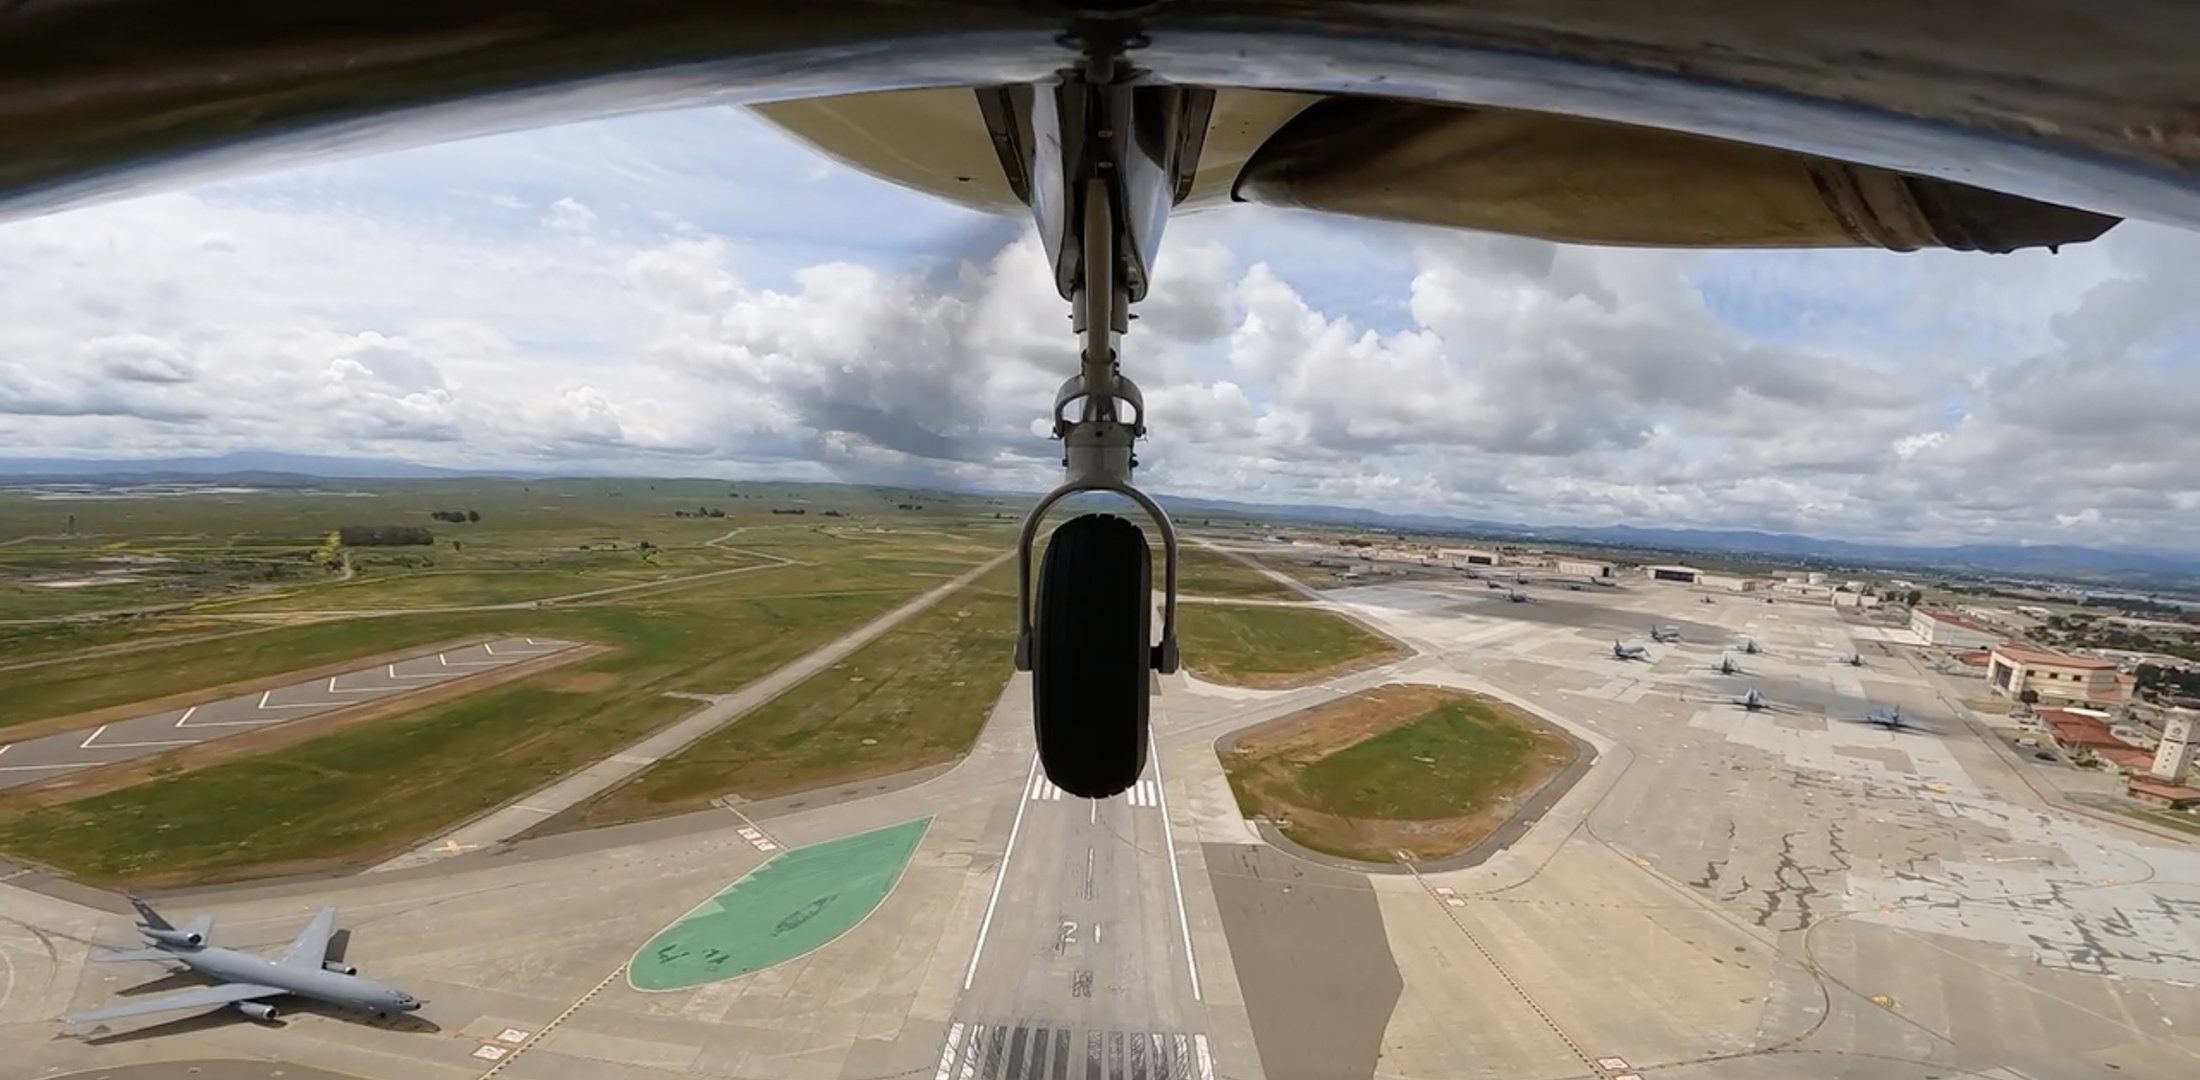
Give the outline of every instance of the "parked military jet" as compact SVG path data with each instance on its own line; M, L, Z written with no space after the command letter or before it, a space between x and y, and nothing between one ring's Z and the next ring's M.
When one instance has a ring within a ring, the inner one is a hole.
M1722 654L1720 661L1712 670L1723 676L1732 676L1744 673L1740 666L1733 661L1730 655Z
M1876 709L1851 722L1870 724L1891 731L1930 731L1926 726L1903 716L1898 706L1890 706L1883 709Z
M228 1006L258 1021L274 1020L280 1013L266 1000L290 994L382 1016L418 1010L424 1002L395 987L358 976L355 968L329 956L336 909L323 907L285 949L273 958L210 945L212 916L201 915L179 929L144 901L132 896L130 902L142 919L136 926L150 944L138 949L109 951L92 957L94 963L141 961L172 962L216 981L213 985L118 1004L65 1017L69 1024L84 1024L155 1012Z
M1840 662L1849 666L1856 667L1862 667L1866 666L1864 661L1859 652L1853 651L1840 658Z
M1612 646L1612 658L1620 660L1649 660L1648 651L1644 646L1636 645L1624 645L1616 638Z
M1678 626L1669 624L1651 628L1651 636L1654 641L1661 643L1668 643L1680 641L1681 632Z

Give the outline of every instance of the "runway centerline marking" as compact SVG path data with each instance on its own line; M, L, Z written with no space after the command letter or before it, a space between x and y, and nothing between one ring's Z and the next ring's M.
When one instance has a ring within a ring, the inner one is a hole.
M972 988L988 932L996 909L1025 810L1030 803L1031 799L1019 799L1017 812L1012 823L1012 827L983 916L963 986L965 992ZM1034 752L1025 787L1030 790L1032 779L1038 775L1039 757Z

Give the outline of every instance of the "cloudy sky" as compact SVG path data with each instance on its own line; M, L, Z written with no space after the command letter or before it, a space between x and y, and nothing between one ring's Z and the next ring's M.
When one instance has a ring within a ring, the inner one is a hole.
M943 206L831 164L734 110L714 109L618 119L300 168L0 226L0 439L14 456L161 456L259 449L380 457L447 465L1045 486L1055 473L1043 426L1053 390L1074 369L1074 343L1028 227ZM2061 254L1693 253L1577 248L1489 236L1391 228L1234 207L1173 222L1155 290L1125 344L1126 369L1146 390L1154 432L1141 454L1143 482L1166 493L1438 512L1513 521L1748 527L1905 542L2034 541L2194 550L2200 537L2200 306L2191 305L2200 237L2135 222Z

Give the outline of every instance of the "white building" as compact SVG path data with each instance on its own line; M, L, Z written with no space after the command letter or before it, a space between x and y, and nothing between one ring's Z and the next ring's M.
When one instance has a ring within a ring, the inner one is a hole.
M1673 565L1655 565L1644 567L1645 576L1652 581L1685 584L1696 584L1702 581L1704 576L1701 571L1693 567Z
M2174 784L2181 783L2191 768L2196 755L2196 740L2200 740L2200 731L2196 731L2196 714L2189 710L2175 710L2165 721L2163 736L2157 746L2154 762L2148 773L2155 778Z
M1495 566L1501 564L1501 557L1498 552L1482 549L1446 548L1436 552L1439 557L1462 565L1479 566Z
M1615 575L1615 570L1612 564L1604 562L1564 557L1560 557L1555 560L1554 570L1561 575L1578 576L1601 580L1611 580Z
M2003 640L2002 635L1962 615L1943 610L1919 608L1912 610L1910 628L1927 645L1941 648L1964 649L1990 648Z

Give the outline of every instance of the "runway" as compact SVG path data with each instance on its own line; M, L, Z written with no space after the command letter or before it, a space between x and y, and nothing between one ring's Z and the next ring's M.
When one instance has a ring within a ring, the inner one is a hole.
M1155 753L1142 777L1123 795L1101 801L1064 797L1031 759L1004 859L985 910L935 1077L1030 1077L1034 1080L1212 1080L1215 1074L1183 892L1182 869Z
M336 710L397 697L574 648L573 643L550 639L512 637L411 657L392 663L109 723L90 728L0 745L0 789L35 783L82 769L126 761L251 730L310 718Z

